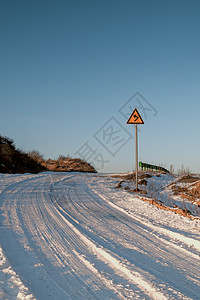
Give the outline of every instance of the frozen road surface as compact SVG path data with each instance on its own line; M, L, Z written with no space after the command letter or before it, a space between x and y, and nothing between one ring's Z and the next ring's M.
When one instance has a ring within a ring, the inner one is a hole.
M73 299L77 300L94 299L200 299L200 221L186 218L169 211L162 211L141 200L140 198L121 189L115 189L117 179L93 174L67 173L51 173L47 172L36 175L26 174L20 175L0 174L0 240L1 244L0 259L0 299Z

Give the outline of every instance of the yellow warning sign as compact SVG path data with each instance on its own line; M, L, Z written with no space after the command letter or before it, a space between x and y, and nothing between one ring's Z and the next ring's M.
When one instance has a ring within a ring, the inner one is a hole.
M127 124L144 124L144 122L137 109L135 108L133 112L129 118L127 122Z

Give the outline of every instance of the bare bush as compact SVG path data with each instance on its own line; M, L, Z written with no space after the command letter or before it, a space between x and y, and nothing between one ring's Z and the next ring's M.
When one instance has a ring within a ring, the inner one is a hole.
M66 158L67 157L63 155L59 155L57 159L57 160L62 161L64 161Z
M33 151L28 152L28 156L35 160L36 161L40 162L40 161L44 160L44 155L40 153L40 152L36 150L31 150Z

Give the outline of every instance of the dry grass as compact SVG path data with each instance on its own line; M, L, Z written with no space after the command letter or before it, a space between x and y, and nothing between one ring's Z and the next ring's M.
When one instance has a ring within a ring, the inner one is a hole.
M62 172L73 172L71 171L78 172L83 172L96 173L96 171L93 166L83 160L82 160L78 158L70 158L68 157L64 159L54 160L49 159L46 161L42 161L41 164L51 171Z

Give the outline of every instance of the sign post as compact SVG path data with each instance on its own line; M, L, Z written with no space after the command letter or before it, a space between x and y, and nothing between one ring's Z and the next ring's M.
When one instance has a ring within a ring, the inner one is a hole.
M136 192L138 189L138 146L137 129L137 125L140 124L144 124L144 122L139 113L137 109L135 108L133 112L129 118L127 122L127 124L135 124L135 172L136 180L135 178L136 184Z
M135 124L135 171L136 175L135 173L136 177L136 192L138 189L138 146L137 131L137 124Z

